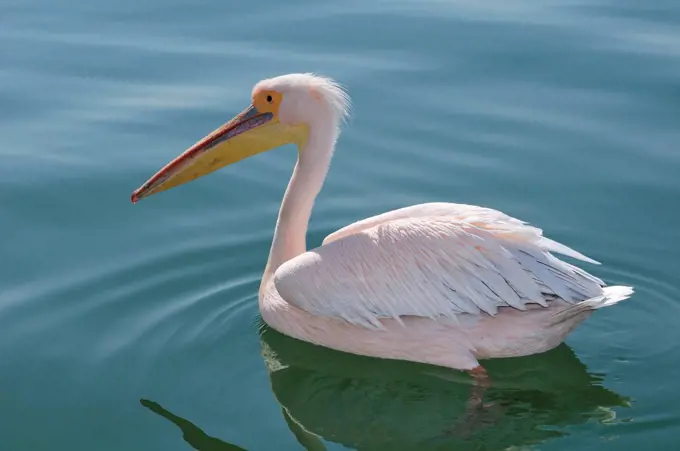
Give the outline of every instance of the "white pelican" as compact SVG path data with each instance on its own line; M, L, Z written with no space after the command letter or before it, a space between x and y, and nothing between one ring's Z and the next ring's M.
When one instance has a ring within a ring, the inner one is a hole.
M631 296L632 287L606 286L600 279L553 256L553 252L591 263L598 263L570 248L542 236L541 230L493 209L450 203L431 203L407 207L356 222L329 235L317 249L306 250L306 232L315 199L323 185L343 119L349 114L350 100L344 89L331 79L311 74L290 74L260 81L252 89L252 104L228 123L209 134L159 171L131 195L132 202L189 181L253 155L290 143L299 146L298 158L279 211L270 253L259 291L259 308L264 321L277 331L304 341L355 354L427 363L467 371L478 380L485 380L486 372L478 360L541 353L559 345L571 330L597 309L612 305Z

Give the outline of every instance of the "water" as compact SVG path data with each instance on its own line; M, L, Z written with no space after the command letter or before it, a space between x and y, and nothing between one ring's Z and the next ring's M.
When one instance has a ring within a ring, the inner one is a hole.
M341 449L386 450L473 449L611 450L677 447L680 427L678 295L680 163L678 121L680 114L680 4L667 0L648 3L631 0L459 1L418 0L209 2L147 1L96 2L69 0L62 2L4 0L0 5L0 165L0 446L4 450L114 450ZM585 267L611 284L633 284L638 292L630 301L598 313L570 336L566 344L544 355L489 363L494 385L486 395L492 405L471 432L455 429L471 387L466 376L437 368L349 356L298 342L261 327L256 305L257 287L266 260L276 212L296 156L291 148L269 152L133 206L128 194L183 149L246 106L252 84L266 76L310 70L333 76L349 87L356 113L344 132L310 226L309 244L316 247L329 232L363 217L413 203L447 201L491 206L540 226L551 236L604 263Z

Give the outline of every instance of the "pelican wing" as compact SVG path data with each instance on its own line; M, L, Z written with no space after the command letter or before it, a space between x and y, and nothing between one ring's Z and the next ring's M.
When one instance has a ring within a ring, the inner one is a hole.
M437 202L410 206L387 212L364 219L344 227L330 234L324 239L323 244L324 245L355 233L371 228L380 224L389 222L400 219L412 219L428 217L445 217L453 220L462 221L474 215L483 215L487 217L487 220L502 221L516 221L521 224L521 222L502 213L496 210L486 208L472 205Z
M600 295L604 285L601 280L570 264L556 258L551 252L557 252L593 263L597 263L569 248L542 236L542 231L497 211L480 207L452 204L425 204L370 218L340 230L326 239L323 246L298 256L285 263L274 274L274 284L284 300L315 315L335 317L368 327L381 327L380 319L408 316L455 318L458 314L495 315L502 306L525 310L528 303L544 305L557 298L573 303Z

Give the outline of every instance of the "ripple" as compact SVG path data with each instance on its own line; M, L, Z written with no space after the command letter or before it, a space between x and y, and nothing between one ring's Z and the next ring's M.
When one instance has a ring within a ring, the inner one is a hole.
M214 57L247 58L288 61L292 59L299 63L312 62L323 62L339 64L347 64L368 69L391 70L414 70L413 65L405 63L403 59L404 55L396 52L365 53L361 54L336 52L332 53L318 53L302 48L294 49L267 42L230 40L229 42L187 38L178 39L174 36L147 36L143 39L119 35L105 36L95 33L53 32L45 32L41 30L22 29L0 31L0 38L66 44L74 46L86 46L124 48L144 52L161 52L174 54L203 55Z
M468 382L418 375L406 365L360 359L264 333L279 363L269 376L261 359L257 330L257 291L281 197L292 169L296 151L270 152L132 208L128 193L173 156L245 106L255 80L284 72L313 71L332 75L350 87L355 116L342 133L328 181L314 209L308 243L317 246L328 233L361 218L411 204L439 200L495 207L545 229L546 234L605 263L588 269L609 283L635 285L636 295L616 307L598 312L568 338L578 357L551 353L522 361L497 361L496 397L511 409L474 443L486 449L546 438L555 449L591 447L603 433L610 435L597 446L611 450L623 445L612 437L626 437L626 447L643 448L653 439L672 443L679 419L673 411L680 329L673 323L679 312L677 178L680 168L677 81L680 74L677 3L666 0L647 5L631 0L474 1L470 0L351 0L340 2L179 2L37 3L11 1L0 7L0 60L0 195L3 244L0 248L0 341L4 444L7 449L73 448L74 438L86 448L169 449L182 444L177 433L139 411L138 398L147 397L248 449L296 448L271 392L295 420L326 439L352 447L384 448L386 443L420 449L437 447L421 439L437 436L468 397ZM629 408L616 393L636 400ZM614 411L620 420L602 425Z
M270 237L261 235L247 240L227 240L209 243L199 241L179 244L155 254L139 254L137 258L69 274L50 281L46 280L3 292L0 313L0 327L5 337L1 346L10 348L20 342L40 340L46 349L53 347L61 349L67 343L76 341L87 347L86 361L95 366L141 346L149 357L166 352L168 346L182 346L201 338L216 339L244 316L253 316L257 309L257 291L262 269L262 257L250 249L266 250ZM225 263L237 259L238 276L227 277L224 272ZM80 341L87 336L87 345Z

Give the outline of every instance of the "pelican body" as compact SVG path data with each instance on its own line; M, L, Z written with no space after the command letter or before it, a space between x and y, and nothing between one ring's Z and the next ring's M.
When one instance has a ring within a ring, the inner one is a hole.
M632 287L606 286L602 280L554 256L560 254L593 264L597 262L566 246L544 237L541 230L493 209L452 203L428 203L400 209L355 222L329 235L317 249L306 249L306 231L316 196L322 188L342 125L350 110L350 100L345 90L332 79L312 74L289 74L261 81L252 89L252 105L165 166L132 194L132 202L185 183L253 155L287 144L298 145L298 158L279 211L270 252L259 290L259 309L264 321L279 332L308 342L359 355L419 362L484 374L478 360L528 355L546 351L559 345L573 329L597 309L618 303L632 295Z

